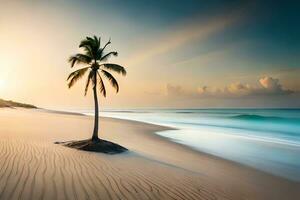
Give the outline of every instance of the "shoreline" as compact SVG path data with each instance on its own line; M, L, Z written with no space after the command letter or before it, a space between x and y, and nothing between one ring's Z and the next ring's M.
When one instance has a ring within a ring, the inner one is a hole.
M219 160L223 162L227 163L230 165L234 165L238 167L247 168L248 170L255 171L259 172L263 174L288 181L294 183L299 184L300 187L300 182L288 179L284 177L278 176L274 174L263 171L250 166L220 157L215 155L200 151L190 146L180 143L173 141L167 137L162 136L156 133L157 132L161 132L171 130L180 130L171 127L163 126L149 123L132 120L122 119L111 117L100 117L100 119L105 120L117 121L115 122L118 123L122 123L122 121L128 123L132 123L143 124L157 127L157 131L146 133L147 134L152 134L151 138L152 137L156 137L160 138L158 139L163 141L179 147L183 149L184 151L188 151L197 154L199 154L199 156L204 156L214 160ZM171 165L179 168L187 170L187 169L180 167L181 166ZM144 155L144 157L149 159L151 158ZM199 173L196 171L190 170L193 172ZM162 161L156 160L154 160L160 162ZM164 164L168 164L170 163L166 163ZM143 134L145 133L140 133Z
M300 184L300 181L293 180L286 177L282 176L269 172L269 173L260 169L241 163L231 160L215 155L204 152L197 149L191 146L189 146L185 144L174 141L171 138L165 137L157 133L160 132L172 130L181 130L176 128L163 125L160 125L152 123L145 122L129 119L124 119L112 117L101 117L101 116L98 118L103 119L110 120L114 120L122 122L123 121L129 123L138 123L143 124L147 126L153 126L157 127L158 130L154 131L149 134L152 134L161 139L177 145L186 150L187 151L191 151L194 153L204 156L210 157L213 159L219 159L234 165L247 168L251 170L253 170L272 176L279 178L299 184ZM93 119L94 117L91 115L89 115L81 113L65 111L59 111L53 110L41 109L42 111L47 112L60 114L73 115L79 115L89 117Z
M300 184L230 161L194 150L184 145L176 143L154 133L158 131L169 130L169 128L135 121L110 118L100 118L100 137L121 145L129 149L128 153L113 155L80 151L54 144L55 140L65 141L75 139L85 139L90 136L94 117L88 116L52 113L21 109L0 109L0 167L0 193L0 199L15 198L21 196L30 199L45 197L45 199L85 199L88 195L92 200L101 197L108 199L207 199L293 199L299 195ZM14 177L9 175L13 173Z

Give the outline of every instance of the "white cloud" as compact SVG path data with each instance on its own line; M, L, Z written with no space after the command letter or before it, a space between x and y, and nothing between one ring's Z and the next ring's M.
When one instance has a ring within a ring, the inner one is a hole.
M203 86L199 87L193 91L189 91L184 89L180 86L175 86L168 84L165 89L165 95L170 96L176 95L177 96L201 97L210 97L233 98L241 97L258 96L266 96L287 95L293 93L293 91L285 88L281 85L279 79L274 78L267 76L259 79L257 85L244 84L239 82L230 84L222 88Z

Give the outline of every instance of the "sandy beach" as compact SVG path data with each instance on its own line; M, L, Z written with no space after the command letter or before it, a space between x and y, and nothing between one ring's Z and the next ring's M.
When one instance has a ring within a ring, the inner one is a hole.
M0 111L0 199L150 199L273 199L295 199L300 196L300 184L247 167L209 155L205 154L175 143L155 134L154 131L162 131L170 128L137 122L107 118L100 118L100 137L119 144L129 149L129 152L116 155L110 155L80 151L59 145L53 142L74 140L90 138L93 125L93 118L88 116L50 112L39 110L3 108Z

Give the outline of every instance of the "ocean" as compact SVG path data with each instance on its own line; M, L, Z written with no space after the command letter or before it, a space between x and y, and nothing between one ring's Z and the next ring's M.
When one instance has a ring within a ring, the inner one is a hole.
M176 142L183 144L196 150L210 154L245 165L279 176L295 181L300 182L300 109L142 109L133 109L129 110L106 110L101 112L100 116L131 120L166 126L177 129L155 133ZM93 111L82 111L80 112L89 115L93 115Z

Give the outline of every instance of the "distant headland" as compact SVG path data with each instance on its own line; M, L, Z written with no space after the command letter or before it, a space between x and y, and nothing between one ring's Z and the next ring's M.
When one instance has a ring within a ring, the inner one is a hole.
M36 109L37 107L33 105L29 104L27 104L16 102L9 100L5 100L0 98L0 108L7 107L19 107L23 108Z

